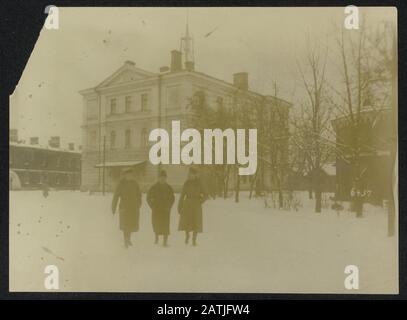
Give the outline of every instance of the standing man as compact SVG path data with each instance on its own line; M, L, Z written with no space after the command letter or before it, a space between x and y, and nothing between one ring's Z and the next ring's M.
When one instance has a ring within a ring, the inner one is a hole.
M172 207L175 200L174 193L172 188L167 182L167 176L166 171L160 171L158 182L153 185L148 192L147 197L147 201L149 205L152 210L152 222L153 230L155 234L155 244L157 244L159 240L159 236L162 235L163 237L163 246L166 247L168 246L168 236L170 232L170 212Z
M178 205L178 210L180 217L178 231L185 231L185 243L188 244L190 237L190 232L192 232L192 240L193 246L197 246L197 234L203 231L202 203L207 200L207 194L198 176L197 170L191 167L189 170L187 179L183 186Z
M123 232L125 249L132 245L131 240L131 232L137 232L139 228L139 217L141 202L141 192L138 183L134 178L132 169L127 169L124 173L124 177L119 183L114 194L112 204L112 213L115 214L117 204L120 198L119 212L120 228Z

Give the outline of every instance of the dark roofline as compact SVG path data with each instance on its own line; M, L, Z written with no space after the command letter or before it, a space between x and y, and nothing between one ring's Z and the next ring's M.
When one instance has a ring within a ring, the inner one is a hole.
M238 88L231 83L221 79L212 76L205 73L194 70L190 70L182 69L178 71L174 72L168 72L160 74L154 73L134 66L133 68L136 68L152 75L144 79L137 80L139 81L144 81L156 79L163 78L170 76L182 76L190 74L193 75L198 75L207 78L208 80L215 81L221 83L226 86L239 92L247 92L250 94L263 98L270 99L274 99L286 104L292 107L292 103L280 98L270 95L264 95L249 89L244 91ZM118 69L112 74L96 86L91 88L83 89L78 92L83 95L89 93L96 92L101 84L106 81L126 65L126 63Z
M44 150L54 152L69 153L73 154L77 154L81 155L83 153L80 151L76 150L72 150L59 148L55 148L42 145L30 145L25 143L11 142L9 143L9 147L28 148L38 150Z
M188 72L192 74L196 74L207 78L211 80L214 80L220 82L229 87L236 90L236 91L245 92L264 98L268 99L272 99L280 101L283 103L288 104L290 107L293 104L283 99L270 95L264 95L249 89L244 91L238 88L231 83L221 79L212 76L205 73L193 70L194 71L181 70L187 72ZM170 74L172 73L167 73Z
M369 109L365 109L360 111L361 116L371 113L386 113L391 112L391 108L389 107L387 107L379 109L374 109L370 107ZM342 115L335 118L331 120L332 125L335 127L337 123L342 121L350 119L350 114L345 114L347 115ZM354 112L355 115L358 112Z

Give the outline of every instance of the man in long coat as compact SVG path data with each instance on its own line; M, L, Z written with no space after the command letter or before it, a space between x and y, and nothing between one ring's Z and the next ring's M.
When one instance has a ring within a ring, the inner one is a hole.
M188 244L190 237L190 231L193 235L192 242L194 246L196 246L197 234L203 231L202 204L207 198L207 194L201 182L198 177L198 173L195 168L190 168L187 179L183 186L178 205L178 210L180 217L178 231L185 231L185 243Z
M155 243L157 244L159 240L159 236L162 235L163 237L163 246L168 246L168 236L170 233L170 212L172 207L175 200L174 193L172 187L166 182L167 176L166 171L161 171L159 177L158 182L153 185L148 192L147 197L147 201L149 205L152 210L152 222L153 230L155 234Z
M123 232L124 240L124 244L126 248L132 245L131 240L131 233L139 231L139 217L141 202L141 192L138 183L134 179L132 169L125 170L124 176L117 186L113 197L112 206L112 213L115 214L118 203L120 199L119 210L119 222L120 228Z

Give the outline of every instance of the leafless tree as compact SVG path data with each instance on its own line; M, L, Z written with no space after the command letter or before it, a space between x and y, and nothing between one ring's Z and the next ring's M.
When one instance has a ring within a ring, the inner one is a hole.
M321 182L323 167L329 161L332 154L332 148L331 144L327 142L329 138L329 129L332 109L327 98L327 81L326 77L327 57L328 53L326 49L321 49L317 44L309 50L304 63L297 62L298 68L306 95L306 98L301 106L301 114L293 121L295 128L295 133L291 140L295 145L304 160L304 168L307 174L310 179L311 187L315 194L315 212L321 212L322 202L322 197Z
M369 29L366 24L362 24L359 29L350 31L341 28L337 40L337 50L340 63L337 69L342 80L337 84L330 84L330 90L334 95L332 102L336 113L346 129L348 139L336 140L336 147L337 153L344 156L344 160L352 167L352 185L357 189L362 188L361 180L366 170L362 163L363 154L367 152L373 154L377 151L377 146L369 141L370 136L382 114L383 110L391 108L394 116L392 127L397 130L397 115L396 110L397 106L396 95L397 97L396 57L394 29L389 23L385 22ZM395 150L397 131L393 135L393 141L382 141L381 145L389 145L393 159L395 159ZM362 216L363 204L356 209L357 216ZM373 118L367 120L363 113L366 109ZM389 207L389 217L392 216L393 209ZM336 131L341 130L337 126Z

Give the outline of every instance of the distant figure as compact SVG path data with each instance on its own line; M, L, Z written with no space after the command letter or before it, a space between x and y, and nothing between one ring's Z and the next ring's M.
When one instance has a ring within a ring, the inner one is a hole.
M360 219L363 215L363 207L365 199L367 198L370 193L368 190L365 190L360 187L360 182L357 178L353 184L350 194L351 198L351 211L357 212L356 213L356 217Z
M344 210L344 207L336 200L334 200L334 202L331 207L332 209L332 210L336 211L338 217L340 216L340 212Z
M152 210L152 222L153 230L155 234L155 244L157 244L159 240L159 236L162 235L163 237L163 246L166 247L168 246L168 236L170 233L170 212L175 200L174 193L172 188L167 182L167 176L166 171L160 171L158 182L153 185L149 190L147 194L147 201L149 205Z
M42 185L42 193L44 198L47 198L49 194L49 185L45 182L43 182Z
M180 215L179 225L178 230L185 231L185 243L188 244L190 237L191 230L193 234L193 245L196 246L197 234L203 231L202 210L202 203L207 199L207 195L198 177L197 171L193 168L190 168L187 179L183 186L178 205L178 211Z
M123 179L118 184L113 197L112 206L112 213L115 214L117 204L120 198L119 212L120 228L123 232L124 238L124 244L126 248L132 245L131 240L131 233L139 231L139 215L141 203L141 192L138 184L136 180L134 180L132 169L129 169L125 171Z

